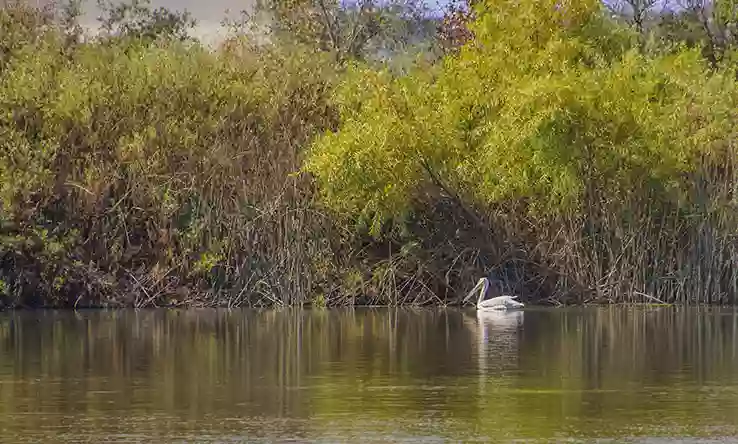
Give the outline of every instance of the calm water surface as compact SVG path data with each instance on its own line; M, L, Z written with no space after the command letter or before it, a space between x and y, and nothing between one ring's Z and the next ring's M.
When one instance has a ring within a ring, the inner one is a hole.
M479 318L474 311L373 309L308 311L207 311L26 312L0 314L0 442L483 442L536 441L665 442L669 441L728 442L738 435L738 318L732 309L579 308L575 309L534 309Z

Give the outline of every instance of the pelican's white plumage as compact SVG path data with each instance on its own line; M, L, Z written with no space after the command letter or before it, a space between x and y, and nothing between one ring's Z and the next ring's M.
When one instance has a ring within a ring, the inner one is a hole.
M486 277L482 277L475 286L464 299L464 303L473 296L475 292L479 291L477 303L476 304L477 310L481 311L496 310L503 310L523 308L524 304L516 300L518 296L511 296L505 295L484 300L489 287L489 281Z

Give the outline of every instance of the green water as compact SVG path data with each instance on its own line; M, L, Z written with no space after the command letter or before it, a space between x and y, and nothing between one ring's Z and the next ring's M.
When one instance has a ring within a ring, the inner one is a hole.
M0 442L551 442L685 442L727 442L738 435L738 317L733 309L619 308L536 309L479 319L474 311L378 309L335 310L231 311L197 310L186 311L40 312L0 313Z

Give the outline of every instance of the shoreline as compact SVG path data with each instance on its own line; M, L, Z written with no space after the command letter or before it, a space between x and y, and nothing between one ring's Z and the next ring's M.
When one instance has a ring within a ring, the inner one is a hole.
M266 310L270 311L285 310L318 310L377 309L427 310L450 309L462 311L477 311L473 305L462 305L449 303L445 305L437 304L418 305L414 304L389 305L373 304L340 305L332 306L318 306L309 304L293 305L250 306L246 305L233 306L221 305L179 305L115 306L117 307L100 305L79 307L69 306L53 306L49 305L32 307L24 306L0 306L0 312L31 312L66 311L74 312L89 311L145 311L158 310L181 311L208 310L224 311L247 310ZM738 309L738 304L680 303L640 303L619 302L615 303L575 303L555 305L527 303L525 307L521 309L495 311L490 313L506 313L544 309L598 308L613 307L625 308L630 307L659 308L731 308Z

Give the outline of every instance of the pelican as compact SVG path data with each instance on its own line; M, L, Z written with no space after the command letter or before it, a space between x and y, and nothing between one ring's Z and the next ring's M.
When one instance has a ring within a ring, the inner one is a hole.
M478 289L479 291L478 299L476 306L478 311L499 310L505 310L519 308L523 308L524 304L515 300L518 296L511 296L505 295L484 300L489 287L489 281L487 277L482 277L475 286L468 294L465 298L464 302L471 298Z

